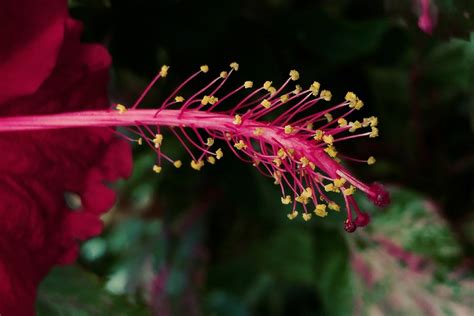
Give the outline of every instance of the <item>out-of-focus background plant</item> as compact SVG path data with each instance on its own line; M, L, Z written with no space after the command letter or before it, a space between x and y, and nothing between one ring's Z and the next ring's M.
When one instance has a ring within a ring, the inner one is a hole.
M474 1L430 0L429 13L434 26L431 36L418 28L418 18L423 15L421 1L329 0L325 1L269 0L192 1L188 0L140 0L134 1L70 0L71 14L85 23L84 41L105 42L114 59L111 99L129 104L134 101L162 64L172 65L170 76L150 93L142 105L152 107L201 64L208 63L212 69L223 69L235 59L242 65L238 75L243 80L282 82L290 69L298 69L306 85L316 79L342 99L347 90L354 90L365 102L364 112L379 116L381 136L374 141L362 140L347 143L341 148L362 157L373 154L377 159L375 166L349 165L361 178L387 183L392 194L392 205L382 211L374 208L361 196L360 205L372 214L372 224L354 234L345 234L336 216L309 222L287 220L285 207L279 203L279 193L273 183L229 155L215 166L203 169L198 175L189 168L165 168L160 175L153 174L154 153L145 148L135 148L133 177L117 185L120 201L105 217L106 233L83 244L79 262L75 266L56 269L41 285L37 310L40 315L472 315L474 303L474 185ZM174 156L185 155L177 142L169 145Z

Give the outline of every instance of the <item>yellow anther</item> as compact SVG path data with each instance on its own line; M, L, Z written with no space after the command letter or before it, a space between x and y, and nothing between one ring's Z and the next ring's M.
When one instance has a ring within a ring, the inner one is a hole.
M303 191L300 195L295 198L295 201L300 202L298 203L304 204L306 205L311 197L312 197L312 189L309 187L303 190Z
M234 147L239 150L246 149L247 147L247 146L244 142L243 140L238 140L240 141L236 143L235 142Z
M294 128L290 125L286 125L284 128L285 135L286 134L290 134L294 132Z
M209 99L209 104L214 105L218 100L218 98L213 96L210 96Z
M292 213L287 214L288 219L291 220L295 219L298 215L298 212L294 210L295 211L290 212Z
M302 216L304 220L305 221L309 221L311 219L312 215L311 213L303 213Z
M307 159L309 158L307 158L303 156L303 157L300 158L300 161L302 165L302 167L304 167L308 166L310 161Z
M161 67L160 74L161 77L166 77L168 73L169 67L170 66L164 65Z
M208 65L204 65L200 66L200 70L204 73L206 73L210 70L209 69Z
M216 160L214 156L209 156L208 158L207 156L207 160L210 164L214 165L216 161Z
M373 156L370 156L367 160L367 164L370 165L371 165L375 164L376 160Z
M329 144L327 145L332 145L334 141L334 137L333 136L329 134L330 135L323 135L322 140L323 138L324 143Z
M357 110L360 110L363 106L364 104L362 100L358 99L356 102L355 106L353 107Z
M330 101L332 97L332 93L328 90L322 90L320 94L320 97L326 101Z
M346 182L346 179L342 178L337 178L333 180L335 187L339 188L343 186Z
M181 160L177 160L173 162L174 167L179 168L183 165L182 164Z
M270 87L269 87L267 91L271 93L270 94L272 97L276 92L276 88L272 86Z
M308 123L306 127L307 129L312 130L314 126L314 124L312 123Z
M336 157L338 153L334 146L328 146L328 147L323 150L331 157L334 158Z
M313 96L317 96L319 92L320 87L320 83L316 81L314 81L310 87L309 90L312 92Z
M336 188L337 189L334 185L335 184L331 183L326 185L325 184L324 188L326 192L335 192Z
M370 138L374 138L380 135L378 133L378 128L376 127L372 127L372 130L369 135Z
M162 144L163 139L163 135L161 134L156 134L153 140L151 141L155 144L155 148L159 148Z
M126 106L125 106L122 104L117 104L115 108L119 113L119 114L123 114L123 113L127 112L127 110Z
M290 157L292 157L295 151L293 148L289 148L288 147L287 152Z
M314 137L313 138L318 141L322 140L324 135L324 132L320 130L316 130L315 133Z
M141 137L137 139L137 141L138 145L142 145L143 144L143 140Z
M286 152L281 148L280 148L277 153L278 157L282 159L285 159L287 156Z
M281 183L281 172L277 170L278 171L275 171L272 175L274 179L275 179L274 184L277 185Z
M281 197L281 203L285 205L287 205L291 203L292 201L291 197L289 196L291 195L286 195L285 197Z
M232 62L230 65L230 66L233 70L238 71L239 67L239 64L236 62Z
M328 214L326 210L326 205L324 204L318 204L315 209L314 212L317 216L322 217L326 217Z
M251 81L245 81L244 84L244 88L248 89L253 87L253 82Z
M346 119L342 118L339 118L337 122L338 123L340 127L346 127L348 123Z
M354 103L354 106L357 99L358 99L356 95L352 92L347 92L345 96L345 100L351 103Z
M347 195L352 195L355 191L355 187L351 185L350 187L345 189L342 191L344 195L349 196Z
M223 153L221 148L220 148L218 149L217 149L216 153L216 157L219 161L223 156Z
M340 211L340 206L334 202L331 202L328 204L328 208L335 211Z
M263 133L264 132L262 128L258 127L254 129L253 134L253 135L258 136L262 135Z
M287 94L283 94L285 95L280 96L280 100L282 103L286 103L289 99L289 96Z
M185 100L184 97L180 96L176 96L175 99L176 102L183 102Z
M296 70L291 70L289 74L291 78L291 80L295 81L299 79L299 75L300 76L298 71Z
M214 143L215 142L214 139L209 137L208 139L207 137L206 144L208 147L211 147Z
M193 169L199 171L200 171L200 170L204 165L204 161L202 160L197 160L199 161L192 160L190 164Z
M362 126L365 127L371 126L372 127L376 127L378 124L378 118L374 116L372 116L368 118L364 118L363 121Z
M220 74L220 77L224 79L225 78L228 76L228 72L224 71L223 70Z
M205 95L202 99L201 102L202 105L206 105L208 104L210 100L210 96Z
M358 129L362 127L362 124L360 122L356 120L355 122L350 122L349 125L351 128L350 127L349 132L354 132Z
M156 173L160 173L162 171L162 167L155 164L153 167L153 171Z
M279 158L275 158L274 160L273 158L273 163L278 167L282 166L281 165L281 159Z
M263 87L266 91L267 90L271 87L272 81L265 81L264 85L263 83Z
M262 106L267 109L271 107L271 102L266 99L264 99L261 103Z
M242 122L242 117L239 115L235 115L234 117L233 124L238 125L240 125Z
M294 94L298 94L302 91L302 87L300 85L296 85L295 87L295 91L294 89L293 92Z
M314 163L310 162L309 163L310 168L314 171L316 167Z
M331 113L328 113L324 114L324 115L328 122L331 122L333 119L333 117Z

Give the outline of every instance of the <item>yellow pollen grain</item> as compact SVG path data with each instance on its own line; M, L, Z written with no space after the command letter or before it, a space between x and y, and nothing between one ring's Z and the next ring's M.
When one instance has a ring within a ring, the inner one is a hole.
M267 90L271 87L272 81L265 81L264 85L263 83L263 87L266 91Z
M309 221L311 219L312 215L311 213L303 213L302 216L304 220L305 221Z
M331 157L334 158L336 157L338 152L336 150L334 146L329 146L323 150Z
M253 81L245 81L244 84L244 88L247 89L252 88L253 86Z
M204 165L204 161L202 160L197 160L199 161L192 160L190 164L192 168L193 169L198 171L202 170L201 169Z
M376 160L373 156L370 156L367 160L367 164L370 165L371 165L375 164Z
M169 67L170 66L164 65L163 65L160 70L160 76L162 77L166 77L168 73Z
M328 214L326 210L326 205L324 204L318 204L315 209L314 212L317 216L322 217L326 217Z
M307 158L303 156L303 157L300 158L300 161L302 165L302 167L305 167L309 165L309 161L308 158Z
M269 109L271 106L271 102L266 99L264 99L261 103L261 104L265 109Z
M243 140L238 140L240 141L236 143L235 142L234 147L239 150L246 149L247 147L247 146L244 142Z
M210 70L209 69L208 65L204 65L200 66L200 70L204 73L206 73Z
M314 137L313 138L318 141L322 140L324 135L324 132L320 130L316 130L315 133Z
M298 215L298 212L294 210L295 211L290 212L292 213L287 214L288 219L291 220L295 219Z
M290 134L294 132L294 128L290 125L286 125L284 128L285 135L286 134Z
M182 164L181 160L177 160L173 162L174 167L176 168L180 168L182 165Z
M161 134L156 134L153 140L151 141L155 144L155 148L159 148L162 144L163 140L163 135Z
M185 100L184 97L180 96L176 96L175 98L175 102L183 102Z
M232 62L230 65L230 66L234 71L238 71L239 69L239 64L236 62Z
M320 87L320 83L316 81L314 81L311 85L309 89L313 95L313 96L317 96L319 92Z
M216 153L216 157L219 161L223 156L223 152L221 148L220 148L218 149L217 149Z
M355 187L351 185L350 187L345 189L342 191L344 195L348 196L353 194L355 191Z
M372 127L372 129L369 135L369 138L374 138L378 136L379 136L378 129L377 127Z
M216 160L214 156L209 156L207 159L208 162L213 165L215 164Z
M281 163L281 159L279 158L275 158L274 160L273 158L273 163L278 167L280 167Z
M216 141L212 138L208 137L206 141L206 145L209 147L211 147L214 143Z
M238 125L240 125L242 122L242 117L239 115L235 115L234 117L233 124Z
M119 113L120 114L126 113L127 111L126 105L125 107L123 104L117 104L115 108Z
M328 90L322 90L320 94L320 96L323 100L327 101L330 101L332 97L332 93Z
M324 115L328 122L331 122L333 119L333 117L331 113L328 113L324 114Z
M155 164L153 167L153 171L156 173L160 173L162 171L162 167Z
M331 202L328 204L328 208L335 211L340 211L340 206L334 202Z
M258 127L254 129L253 134L253 135L257 136L261 136L263 133L264 132L262 128Z
M340 127L346 127L348 123L346 119L342 118L339 118L337 122L338 123Z
M214 105L218 100L218 98L214 96L210 96L209 99L209 104Z
M291 80L295 81L299 79L300 76L298 71L296 70L291 70L289 74L291 79Z
M287 205L291 203L292 201L291 196L289 195L284 196L286 197L281 197L281 202L282 204Z
M302 87L300 85L296 85L295 87L295 91L294 89L293 92L294 94L298 94L302 91Z
M323 138L324 143L329 144L327 145L332 145L334 141L334 137L331 135L323 135L322 140Z
M340 188L346 183L346 179L342 178L337 178L333 180L335 187Z
M223 71L220 73L220 77L224 79L228 76L228 72L227 71Z

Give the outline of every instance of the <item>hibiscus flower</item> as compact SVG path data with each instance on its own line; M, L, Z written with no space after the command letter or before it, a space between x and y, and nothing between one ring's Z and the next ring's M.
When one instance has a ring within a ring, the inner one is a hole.
M102 128L77 128L70 129L28 132L2 132L0 139L0 225L2 232L0 239L0 315L34 315L36 292L39 284L54 265L74 262L78 253L78 242L100 233L102 229L100 215L113 205L115 194L106 184L119 178L128 176L131 170L131 153L128 143L115 137L110 130ZM0 33L0 117L41 114L108 108L110 104L107 95L107 87L110 56L102 45L80 43L81 24L69 17L66 0L18 0L0 2L0 18L2 22ZM64 198L69 193L81 198L78 209L71 209Z

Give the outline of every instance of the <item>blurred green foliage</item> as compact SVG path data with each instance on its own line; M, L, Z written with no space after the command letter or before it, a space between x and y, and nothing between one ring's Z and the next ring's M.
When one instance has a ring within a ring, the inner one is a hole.
M74 267L57 268L41 286L37 313L41 315L348 315L425 315L461 315L473 307L472 258L474 254L474 192L472 181L474 174L474 5L472 1L439 0L433 2L438 12L438 23L432 37L417 29L418 10L415 1L328 0L324 1L294 0L230 1L152 0L123 1L107 0L70 1L72 15L86 22L84 40L106 42L114 59L111 94L115 101L132 103L162 64L171 64L170 76L156 87L145 100L144 106L152 107L201 64L208 63L212 69L222 69L235 59L240 63L239 80L282 82L291 68L300 69L303 85L317 79L339 99L349 90L355 90L365 101L364 115L379 115L381 136L377 141L360 140L343 144L339 150L359 157L376 156L377 164L373 167L349 165L361 178L391 184L393 204L384 210L376 209L360 196L360 205L372 214L372 222L367 229L351 235L341 232L342 214L332 213L324 220L288 222L276 188L254 170L227 155L222 162L197 174L186 168L165 168L159 177L150 171L155 160L152 152L139 148L135 150L133 176L118 185L119 203L105 218L107 232L82 246L80 262ZM183 150L170 136L166 141L167 150L173 157L185 157Z

